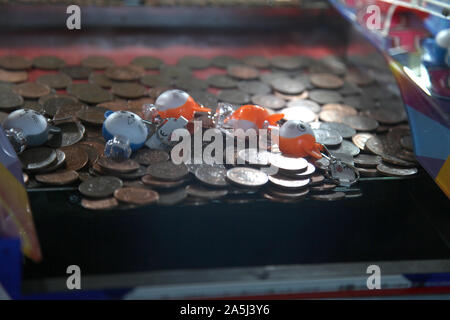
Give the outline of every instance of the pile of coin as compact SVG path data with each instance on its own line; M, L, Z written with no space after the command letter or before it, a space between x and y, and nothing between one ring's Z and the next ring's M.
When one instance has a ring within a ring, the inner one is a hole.
M406 115L394 80L387 69L362 57L345 59L333 56L318 60L303 56L249 56L241 58L224 55L209 59L198 56L184 56L174 65L166 65L162 59L152 56L133 57L129 65L117 66L112 58L104 56L89 56L82 59L78 65L68 65L61 57L41 56L30 59L19 56L0 56L0 122L12 111L22 107L39 111L61 129L61 133L51 135L46 145L28 149L20 155L28 188L39 188L45 186L69 186L78 188L82 198L81 206L90 209L126 208L157 203L161 205L187 204L196 205L218 200L233 203L239 203L264 199L280 202L297 202L306 198L325 201L354 197L359 193L344 192L325 176L328 160L292 159L275 152L246 149L233 156L243 161L224 165L173 165L168 152L144 148L133 154L131 160L116 162L103 156L105 144L101 131L105 111L129 110L142 116L142 104L152 102L165 90L177 88L187 91L201 104L214 110L220 101L238 106L251 103L265 107L271 113L279 112L284 114L284 120L301 120L310 124L318 141L323 144L332 155L356 167L362 178L387 176L396 177L414 176L418 171ZM197 114L196 120L202 120L204 130L212 126L211 115ZM45 71L33 82L27 82L29 70L34 68ZM270 165L279 169L273 176L261 169ZM198 70L202 70L202 79L196 76Z

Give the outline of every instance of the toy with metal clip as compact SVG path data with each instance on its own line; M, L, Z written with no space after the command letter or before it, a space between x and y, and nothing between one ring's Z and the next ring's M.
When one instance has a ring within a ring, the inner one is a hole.
M332 155L326 147L327 146L323 146L323 148L327 154L321 153L323 157L329 161L329 165L326 169L326 176L340 186L344 186L348 187L358 182L360 177L359 171L352 165L341 160Z

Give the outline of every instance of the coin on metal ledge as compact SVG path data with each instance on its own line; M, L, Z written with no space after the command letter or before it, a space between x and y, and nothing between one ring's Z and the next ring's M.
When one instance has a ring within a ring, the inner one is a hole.
M268 178L267 174L259 170L247 167L235 167L227 171L227 179L231 182L235 184L240 186L253 188L260 187L264 185L268 182Z
M38 147L34 148L27 149L18 156L20 160L25 171L36 171L41 170L51 165L57 158L55 150L45 147Z
M66 169L68 170L72 170L77 171L85 167L88 162L89 158L87 152L83 149L75 145L71 145L73 146L62 147L60 150L64 152L66 156Z
M57 172L45 174L39 174L35 176L36 181L37 181L44 184L55 185L67 185L72 183L78 180L78 173L72 170L69 170L65 171Z
M8 83L18 83L26 81L28 78L28 73L24 71L8 71L1 69L0 70L0 81Z
M117 161L107 157L103 156L102 155L97 162L99 166L103 167L102 168L112 172L127 173L135 171L139 169L139 163L131 159L127 159L122 161Z
M378 165L377 164L377 169L381 174L389 176L403 177L407 176L411 176L417 174L418 171L417 168L403 168L392 166L387 165L383 163L382 163Z
M163 162L159 162L153 164L148 167L148 174L157 179L165 181L177 181L181 180L187 176L189 172L187 166L183 163L179 164L175 164L171 161L167 161Z
M122 187L114 191L114 197L119 201L133 204L142 205L146 205L155 203L159 200L159 195L156 191L148 189L141 188L127 187Z
M95 177L87 180L81 183L78 188L80 192L84 195L88 197L95 198L105 198L113 195L115 190L121 188L123 184L122 180L116 177L108 176L101 176L99 177Z
M227 169L216 166L204 166L199 168L195 171L195 175L197 179L207 185L215 187L224 187L228 185L226 178Z
M311 199L321 201L334 201L341 200L345 198L345 193L343 192L331 192L333 193L316 194L310 195Z
M187 186L186 189L188 196L195 197L193 198L207 199L211 199L209 200L221 198L227 195L229 190L225 189L220 189L210 188L199 185L192 184Z
M86 209L95 210L106 210L114 208L118 206L119 204L117 200L115 198L111 197L112 198L100 199L96 200L84 198L81 201L81 206Z
M14 86L12 90L16 93L20 95L24 98L36 99L49 94L51 93L51 91L50 87L46 85L33 82L24 82L26 83L18 84L19 85Z

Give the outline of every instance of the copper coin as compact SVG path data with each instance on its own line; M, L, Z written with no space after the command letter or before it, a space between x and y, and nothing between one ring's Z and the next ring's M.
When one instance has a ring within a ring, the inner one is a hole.
M310 199L321 201L334 201L341 200L345 198L345 193L343 192L331 192L333 193L316 194L309 196L312 198Z
M112 85L116 83L116 81L114 81L105 76L105 74L101 73L91 73L88 80L90 82L89 83L97 85L103 88L107 89L111 88Z
M78 174L77 172L72 170L67 170L69 171L64 171L46 174L39 174L35 176L36 181L37 181L44 184L55 185L66 185L70 184L74 182L78 179Z
M23 70L30 69L32 66L32 62L28 59L20 56L9 55L0 57L0 67L10 70Z
M147 94L147 89L143 86L136 83L114 83L111 88L111 92L115 95L120 97L133 99L138 98L143 96Z
M8 71L1 69L0 70L0 81L6 82L9 83L18 83L26 81L28 78L28 73L23 71Z
M91 55L93 56L88 56L82 59L81 61L81 65L88 68L100 70L105 69L109 67L115 66L115 62L110 58L103 56Z
M365 146L367 141L371 138L375 136L374 135L369 133L357 133L352 137L352 141L356 146L362 150L365 150Z
M78 143L78 145L87 145L92 147L96 149L96 150L99 155L103 155L105 146L105 144L99 141L89 141L85 140Z
M86 209L95 210L106 210L114 208L118 206L119 205L118 201L114 198L110 198L104 199L95 200L83 198L81 201L81 206Z
M39 56L34 58L32 62L34 67L37 69L50 70L54 70L59 69L66 65L65 61L57 57L53 56Z
M158 201L159 197L158 193L156 191L147 189L139 188L128 187L124 187L114 191L114 197L118 200L122 202L130 203L140 205L145 205L155 203Z
M271 196L278 198L290 199L294 200L295 199L299 200L304 199L309 192L309 189L305 188L304 188L297 190L283 190L272 188L268 188L267 191Z
M159 69L160 66L164 64L163 60L160 59L156 57L148 56L138 56L140 57L135 57L131 62L132 65L134 65L145 68L146 69Z
M382 163L378 165L377 166L377 171L384 175L391 176L401 177L414 175L418 172L417 168L403 168L392 166L390 166Z
M61 73L57 73L53 74L47 74L39 76L36 80L36 83L45 85L51 88L56 89L64 89L69 86L72 82L72 80L68 75Z
M339 77L332 74L324 73L319 73L317 74L313 74L310 76L310 80L313 85L319 88L324 89L337 89L342 87L344 83L344 81L340 78Z
M24 102L23 97L16 93L11 90L3 90L1 91L0 92L0 109L7 109L5 110L17 108L23 105Z
M110 67L106 69L105 74L107 77L113 80L120 81L130 81L137 80L142 76L144 75L145 71L143 67L132 65L128 65L130 66L122 66Z
M56 160L53 161L49 166L44 168L44 169L39 170L39 173L43 174L44 173L49 173L54 171L58 169L64 165L65 163L65 153L59 149L57 149L55 150L56 154Z
M114 97L111 93L103 89L99 86L93 84L87 83L75 83L77 84L72 84L67 87L67 92L75 97L81 101L91 104L97 104L108 101L112 101Z
M119 178L110 176L103 176L99 177L95 177L85 181L80 184L78 189L80 193L86 196L93 198L105 198L113 195L115 191L123 186L123 182Z
M253 103L262 107L276 110L284 107L286 103L285 100L282 99L274 95L270 94L256 94L258 95L254 95L251 99Z
M13 87L13 91L18 94L25 98L27 98L36 99L46 95L50 94L51 90L47 85L31 82L27 82L25 83L19 84Z
M97 149L94 147L90 145L86 144L78 144L76 145L84 150L85 150L88 155L88 161L90 166L91 166L98 161L97 160L100 158L100 155Z
M141 180L144 184L156 189L168 189L178 187L182 185L187 181L183 179L176 181L168 181L156 179L150 175L144 175L141 179Z
M86 107L82 109L77 113L77 117L82 121L92 125L102 125L105 119L104 115L107 110L107 109L99 107Z
M117 161L104 156L100 157L97 163L104 169L108 170L109 171L122 173L126 173L135 171L139 169L139 163L131 159L127 159L122 161Z
M159 162L161 162L169 160L169 155L166 151L160 150L154 150L143 148L138 150L133 158L136 161L140 164L145 165L150 165Z
M166 161L164 162L158 162L153 164L148 167L148 173L155 178L160 180L167 181L177 181L181 180L187 176L189 172L187 166L183 163L179 164L175 164L171 161Z
M225 189L219 189L209 188L199 185L188 185L186 188L187 194L192 197L203 199L216 199L221 198L227 195L229 190Z
M259 77L259 71L255 68L249 66L243 65L231 65L227 67L227 72L231 77L243 80L250 80L255 79Z
M88 79L88 78L92 71L92 69L83 66L75 65L69 65L65 66L60 69L62 73L66 74L70 77L75 80L83 80Z
M77 146L73 145L73 146L64 147L60 149L60 150L64 152L66 156L66 169L68 170L72 170L77 171L85 167L89 160L87 152L83 149Z

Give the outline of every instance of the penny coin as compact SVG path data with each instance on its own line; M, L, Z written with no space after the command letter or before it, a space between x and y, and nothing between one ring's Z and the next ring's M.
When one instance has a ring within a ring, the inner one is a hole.
M49 87L55 89L64 89L72 83L72 79L67 75L62 73L57 73L55 74L47 74L39 76L36 80L36 83L48 86Z
M376 155L359 154L359 155L354 158L354 164L359 167L370 168L374 168L379 164L381 163L381 157Z
M219 100L225 102L227 102L233 104L242 105L247 103L251 100L250 96L246 93L239 90L231 89L225 89L227 90L222 90L218 95Z
M118 200L122 202L130 203L140 205L146 205L158 202L159 196L156 191L148 189L129 187L122 187L114 191L114 197Z
M105 119L104 115L107 110L107 109L99 107L86 107L82 109L77 113L77 117L82 121L92 125L102 125Z
M204 166L197 169L195 173L196 178L200 181L207 185L215 187L224 187L228 185L228 181L227 183L226 178L227 169L215 166Z
M296 203L302 201L304 197L300 197L299 199L291 198L287 198L282 196L274 195L270 194L272 193L265 192L264 194L263 192L263 197L268 200L273 202L284 203ZM288 194L284 194L282 195L286 195Z
M95 198L104 198L112 196L116 190L122 187L123 183L119 178L110 176L101 176L99 177L94 177L85 181L80 184L78 189L80 193L88 197Z
M171 161L167 161L163 162L158 162L153 164L148 167L148 174L157 179L165 181L176 181L181 180L187 176L189 172L188 169L184 163L179 164L175 164Z
M68 65L61 68L60 71L75 80L83 80L88 79L88 78L92 71L92 69L79 65Z
M317 118L316 114L308 108L304 107L288 107L290 108L285 108L281 111L284 115L284 119L288 121L291 120L300 120L307 123L315 121Z
M206 199L216 199L221 198L227 195L229 190L225 189L213 189L209 188L199 185L189 185L186 187L187 195L195 198Z
M169 155L166 151L160 150L153 150L144 148L138 150L133 158L136 161L140 164L145 165L150 165L159 162L164 162L168 160L169 160Z
M61 131L60 133L55 133L47 142L48 146L56 148L74 145L82 139L84 135L85 131L85 127L81 124L77 122L66 122L58 125Z
M270 65L270 60L262 56L248 56L243 59L243 61L244 63L252 67L260 69L265 69L269 67Z
M0 67L5 69L12 70L24 70L28 69L32 67L32 62L28 59L20 56L8 55L0 57Z
M122 161L117 161L107 157L103 156L102 155L97 162L99 166L109 171L121 173L126 173L135 171L139 169L139 163L131 159L127 159Z
M225 69L230 65L235 65L240 63L240 61L234 57L223 55L219 56L213 57L211 61L212 65L218 68Z
M8 71L1 69L0 70L0 81L6 82L9 83L18 83L26 81L28 78L28 73L24 71Z
M131 81L139 79L140 77L144 75L145 70L141 67L133 65L128 65L130 66L118 66L110 67L106 69L104 74L109 78L113 80L120 81Z
M147 90L144 86L134 83L114 83L111 88L111 92L115 95L124 98L128 98L133 99L141 97L145 95Z
M324 123L320 123L319 128L321 129L330 130L334 130L338 132L343 138L348 139L353 137L356 133L354 129L347 125L342 123L336 122L322 122Z
M148 174L141 177L141 180L144 184L156 189L168 189L178 187L182 185L186 182L186 180L182 178L182 179L174 181L167 181L156 179L150 175Z
M131 62L132 65L135 65L143 68L148 70L153 69L159 69L161 65L165 64L164 63L163 60L160 59L156 57L148 56L138 56L140 57L135 57Z
M356 146L362 150L365 150L365 146L367 141L375 135L368 133L357 133L359 134L355 134L352 138L352 141Z
M324 104L341 102L342 101L342 97L340 93L336 91L319 89L317 89L309 92L309 99L310 99L320 104Z
M83 149L88 155L88 161L90 166L91 166L95 163L96 163L100 156L100 155L97 149L90 145L86 144L77 144L77 146Z
M285 156L283 154L279 153L271 153L269 156L269 160L270 164L284 171L287 171L293 173L297 173L304 172L308 167L308 163L305 159L301 158L297 158Z
M48 70L56 70L61 68L67 64L64 60L54 56L37 56L39 57L35 57L32 61L33 66L37 69Z
M196 78L191 78L187 77L189 78L179 78L175 80L174 81L173 86L176 88L187 91L194 90L205 90L208 88L208 84L205 80Z
M210 60L202 57L196 56L184 56L177 61L180 66L184 66L191 69L204 69L209 67L210 65Z
M417 168L402 168L391 166L382 163L377 165L377 169L381 174L389 176L394 176L401 177L414 175L418 172Z
M0 109L12 109L17 108L23 105L24 101L22 97L18 94L12 91L6 91L2 90L1 92L0 90Z
M60 149L65 153L66 157L65 156L66 169L68 170L72 170L77 171L85 167L89 160L87 152L83 149L75 145L71 145L73 146L64 147Z
M305 90L305 86L300 82L287 78L277 78L273 80L270 83L274 90L275 90L284 94L293 95L299 94L303 92Z
M342 122L348 125L358 131L372 131L376 129L379 125L378 121L375 120L368 117L362 116L347 116L343 118L341 122Z
M310 179L293 179L280 175L271 175L273 176L269 176L269 181L275 186L279 188L288 189L298 189L303 188L309 185L310 181Z
M179 188L173 191L159 192L159 196L158 205L165 206L175 205L180 203L184 200L185 200L188 195L188 194L185 188Z
M103 56L91 55L93 56L88 56L82 59L81 61L81 65L85 67L92 68L90 69L102 70L115 65L115 62L110 58Z
M50 94L51 90L47 85L31 82L24 82L26 83L19 84L13 87L13 91L18 94L25 98L27 98L36 99L46 95Z
M38 147L34 148L27 149L19 155L19 160L21 161L23 169L27 171L38 171L43 169L51 165L56 159L56 153L54 149L43 147Z
M360 149L355 145L353 143L346 140L343 140L340 146L336 148L330 148L329 150L332 154L336 154L340 153L347 154L353 156L355 156L359 154L360 153Z
M44 184L55 185L67 185L72 183L78 180L78 173L75 171L72 170L68 171L64 171L46 174L39 174L35 176L36 181L37 181Z
M343 121L343 118L349 115L339 110L324 110L319 113L319 118L321 121L328 122L339 122Z
M113 95L109 92L103 89L99 86L94 84L86 83L75 83L77 84L72 84L67 87L67 92L77 98L81 101L91 104L97 104L108 101L112 101L114 99Z
M86 209L95 210L106 210L114 208L118 206L119 204L117 200L115 198L111 197L112 198L101 199L95 200L83 198L81 201L81 206Z
M95 148L96 152L97 150L98 155L103 155L105 146L103 142L91 141L82 141L77 144L79 145L87 145L91 147Z
M334 201L341 200L345 198L345 193L343 192L333 192L331 193L316 194L309 196L312 198L310 199L321 201Z
M259 77L259 71L255 68L249 66L243 65L229 65L227 68L227 72L231 77L242 80L250 80L255 79Z
M324 73L319 73L317 74L313 74L310 76L310 80L313 85L319 88L324 89L338 89L342 87L344 83L344 81L340 78L339 77L332 74Z
M162 65L160 68L160 73L164 76L171 78L188 78L192 76L192 71L188 68L183 66L171 65Z
M319 113L321 109L320 105L313 101L304 99L293 99L295 100L291 100L287 103L287 107L290 108L300 107L309 109L310 110L315 113Z
M237 86L237 81L226 75L218 74L211 76L207 78L207 81L210 86L215 87L221 89L227 89L236 88Z
M42 107L45 113L50 116L55 116L59 108L72 108L76 110L80 108L80 104L76 98L71 96L65 95L61 95L58 94L54 95L50 95L39 98L39 103Z
M316 139L316 142L323 144L330 147L337 146L341 143L343 139L341 135L337 131L330 129L331 130L325 129L313 129L314 135Z
M262 107L276 110L284 107L286 103L284 100L274 95L270 94L255 94L251 99L252 103L253 103Z
M251 168L245 167L235 167L227 171L227 179L231 182L235 184L240 186L252 188L259 187L264 185L268 182L268 178L267 174L259 170Z
M304 66L303 62L295 57L289 56L276 56L271 59L270 62L271 65L276 68L286 70L294 70L302 68Z
M210 108L214 110L217 108L218 98L213 94L207 91L193 90L189 90L189 93L196 102L206 107Z
M270 86L262 82L258 81L242 81L238 83L238 89L242 91L252 95L261 94L267 94L271 92L271 90Z

